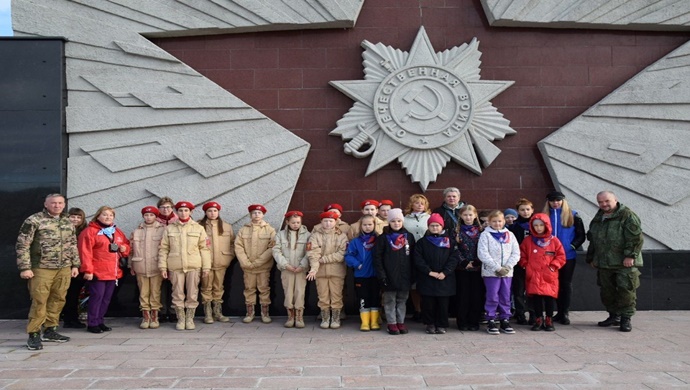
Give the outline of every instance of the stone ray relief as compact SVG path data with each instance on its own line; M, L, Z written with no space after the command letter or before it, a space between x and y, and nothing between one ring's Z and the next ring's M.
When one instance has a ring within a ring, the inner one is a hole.
M397 159L408 175L425 190L440 174L450 159L477 174L482 172L468 130L474 126L482 129L475 132L475 137L487 137L487 143L515 133L508 122L488 101L512 85L512 81L480 81L478 41L474 38L471 43L439 53L434 50L423 27L421 27L408 53L382 44L362 43L366 82L348 81L331 81L331 85L355 101L353 107L337 124L331 135L339 136L345 141L344 152L359 158L371 157L366 176ZM369 107L378 124L358 123L355 131L352 119ZM481 161L488 164L495 159L495 150L489 151L482 145L484 152Z
M157 197L173 193L174 183L188 181L174 199L210 200L213 196L223 196L217 201L242 205L233 219L239 221L246 212L242 202L270 201L272 217L280 216L286 210L309 149L309 144L241 101L148 40L145 36L179 36L310 28L335 28L352 27L364 2L360 0L327 0L303 2L301 14L294 11L295 3L275 2L197 0L193 1L160 1L102 0L88 1L52 0L48 3L34 0L13 0L13 28L16 36L64 36L67 40L65 44L67 92L66 123L69 145L66 193L71 204L91 210L105 203L118 207L118 222L126 230L131 230L140 219L139 211L142 206L156 203ZM280 147L267 154L218 151L217 145L243 144L249 150L256 145L251 138L268 135ZM195 141L203 133L210 136L192 144L187 151L174 141L180 137ZM218 166L210 171L210 161ZM234 179L239 174L248 179Z

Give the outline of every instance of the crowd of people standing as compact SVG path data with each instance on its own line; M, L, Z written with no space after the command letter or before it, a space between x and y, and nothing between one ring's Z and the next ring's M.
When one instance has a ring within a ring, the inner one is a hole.
M65 198L58 194L47 195L43 211L30 216L22 225L17 242L17 262L21 277L28 280L32 303L27 328L29 350L42 349L42 341L65 342L70 338L57 332L59 317L64 305L64 327L83 328L96 334L113 330L103 320L123 270L128 270L137 280L142 329L157 329L162 321L176 322L176 330L195 330L194 316L201 297L205 323L231 321L222 311L226 270L236 257L242 270L246 314L241 321L248 324L255 319L258 298L260 320L270 324L270 275L274 264L280 272L288 317L284 327L304 328L305 290L309 281L315 281L322 328L339 329L344 313L343 293L348 267L352 269L362 331L378 331L385 315L387 333L397 335L409 333L406 323L408 298L416 318L424 323L426 334L445 334L449 326L449 312L455 311L458 330L477 331L484 322L490 335L515 333L510 321L531 326L531 330L555 331L555 322L568 326L576 252L588 238L587 262L596 268L602 301L610 315L599 326L617 325L624 332L630 331L641 267L642 233L640 219L608 190L597 194L599 209L586 234L583 221L559 191L548 193L542 212L535 212L533 203L520 198L512 210L480 210L462 202L458 188L445 188L443 205L433 210L424 194L411 195L405 210L396 207L393 201L368 199L359 204L363 215L351 225L341 220L343 207L334 203L326 205L318 223L311 231L302 224L303 213L298 210L287 211L280 232L263 220L267 210L261 203L248 206L249 221L235 234L231 225L220 218L221 204L211 201L203 204L204 217L196 222L191 217L195 204L165 197L141 210L142 222L128 236L115 225L115 210L107 206L100 207L88 224L83 210L72 208L64 215ZM86 326L79 321L76 309L79 292L85 284L90 294Z

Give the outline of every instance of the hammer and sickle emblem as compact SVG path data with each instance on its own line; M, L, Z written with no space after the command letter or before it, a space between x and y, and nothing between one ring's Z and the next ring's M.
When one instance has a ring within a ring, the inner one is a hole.
M408 103L416 102L428 111L425 113L420 113L416 112L411 108L406 115L401 118L401 122L407 122L410 118L414 118L422 120L429 120L437 117L445 121L449 117L442 112L444 106L443 98L438 90L432 87L426 85L423 87L432 92L436 100L436 105L435 107L429 102L421 96L423 90L419 89L411 89L403 98L403 100Z

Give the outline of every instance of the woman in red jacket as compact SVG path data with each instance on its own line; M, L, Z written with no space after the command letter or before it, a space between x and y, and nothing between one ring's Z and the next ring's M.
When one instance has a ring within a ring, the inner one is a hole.
M564 249L558 238L552 235L552 229L550 219L547 214L539 213L532 216L529 223L530 235L525 238L520 246L520 260L518 265L526 269L526 292L531 306L536 314L536 320L531 330L536 331L543 329L550 332L555 330L552 319L555 302L558 296L559 286L558 271L566 262ZM546 315L544 319L543 315L544 311Z
M101 333L112 329L104 324L104 317L109 305L118 279L122 277L123 273L119 266L120 257L128 257L131 249L129 241L124 233L114 225L115 210L107 206L101 206L87 227L79 236L78 241L79 254L82 262L80 270L88 284L89 294L87 331L94 333Z

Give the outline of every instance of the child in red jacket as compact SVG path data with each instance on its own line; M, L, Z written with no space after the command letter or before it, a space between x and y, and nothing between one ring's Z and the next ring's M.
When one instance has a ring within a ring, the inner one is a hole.
M543 329L550 332L555 330L552 319L554 306L559 290L558 270L565 264L565 251L559 239L552 235L552 229L550 219L546 214L540 213L532 215L529 225L530 236L525 238L520 246L521 257L518 265L526 269L526 291L530 304L536 314L535 323L530 330L537 331ZM545 311L547 316L543 317Z

